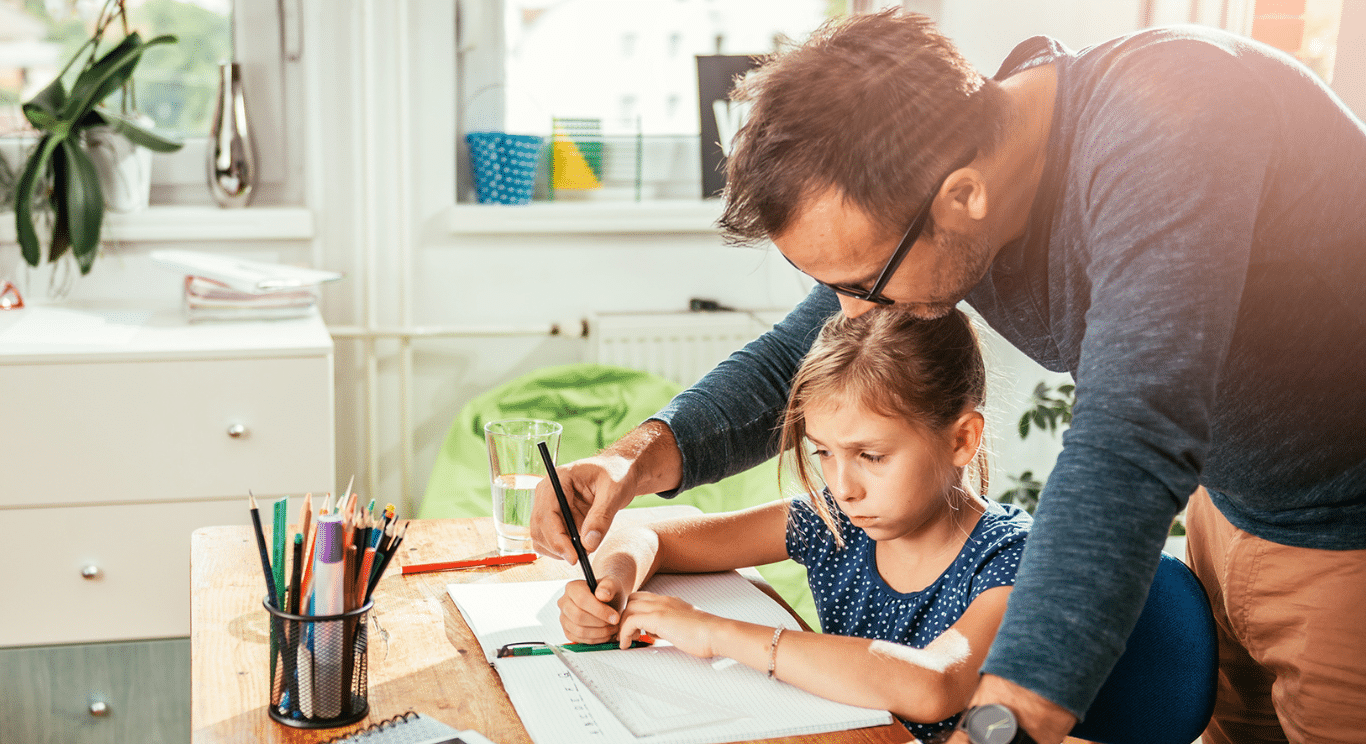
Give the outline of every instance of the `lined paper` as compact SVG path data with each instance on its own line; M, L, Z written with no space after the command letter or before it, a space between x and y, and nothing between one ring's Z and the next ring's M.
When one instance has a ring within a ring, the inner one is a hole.
M629 744L642 740L664 744L715 744L732 741L826 732L891 723L890 713L830 702L726 658L697 659L663 642L650 648L572 654L577 677L557 656L495 657L497 648L507 643L533 641L560 644L567 642L559 625L558 601L566 581L493 584L451 584L447 589L499 674L517 712L535 744ZM645 585L644 590L676 596L708 612L736 620L795 629L800 626L786 610L734 571L716 574L658 575ZM652 732L639 738L612 710L619 710L639 730Z

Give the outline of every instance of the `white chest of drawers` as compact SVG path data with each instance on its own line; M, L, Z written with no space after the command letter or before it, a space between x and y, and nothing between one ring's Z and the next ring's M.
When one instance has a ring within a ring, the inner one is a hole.
M155 660L179 658L189 630L189 550L191 533L200 526L249 523L245 497L250 489L265 505L281 496L332 491L335 476L332 343L320 318L188 325L176 310L38 307L0 313L0 522L8 533L7 570L0 572L0 741L72 740L72 724L84 731L96 716L110 737L81 735L82 740L117 740L137 731L142 740L179 740L180 710L162 711L170 736L147 736L148 707L176 700L188 683L188 659L163 664ZM145 677L147 667L168 667L161 685Z

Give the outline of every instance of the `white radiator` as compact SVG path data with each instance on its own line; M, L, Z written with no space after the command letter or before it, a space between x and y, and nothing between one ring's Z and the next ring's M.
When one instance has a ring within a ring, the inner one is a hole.
M732 353L769 329L786 315L787 309L753 311L630 313L604 313L589 318L590 361L651 372L684 385L691 385Z

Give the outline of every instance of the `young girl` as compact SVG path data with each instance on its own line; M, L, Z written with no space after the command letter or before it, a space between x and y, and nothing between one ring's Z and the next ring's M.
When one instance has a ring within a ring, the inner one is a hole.
M977 683L979 669L1004 612L1031 518L1021 510L986 500L970 485L966 472L976 460L982 492L987 484L981 454L985 370L970 320L958 310L943 318L929 321L894 312L871 312L851 320L839 314L827 323L793 380L782 430L782 449L808 496L731 513L698 516L612 532L592 560L599 585L595 597L582 581L571 582L559 604L563 628L571 641L600 644L616 636L624 647L641 632L651 633L698 657L725 656L833 701L892 711L922 741L947 734ZM823 633L784 631L706 614L676 598L636 591L654 572L710 572L775 562L789 557L806 566ZM819 491L808 456L817 458L826 487Z

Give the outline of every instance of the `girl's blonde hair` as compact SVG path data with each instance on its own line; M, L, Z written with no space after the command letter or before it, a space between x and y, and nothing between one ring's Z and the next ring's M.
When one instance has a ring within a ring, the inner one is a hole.
M871 311L852 319L840 312L827 321L793 379L781 427L781 449L804 492L815 494L820 490L813 467L802 445L806 435L806 412L810 407L831 403L857 404L881 415L904 420L931 437L942 433L965 412L981 408L985 401L985 368L976 333L967 315L957 308L942 318L927 320L893 310ZM811 500L822 520L830 527L841 547L844 541L825 499L818 494ZM979 494L987 493L988 471L984 449L979 448L975 461ZM957 473L957 482L966 484L966 472Z

